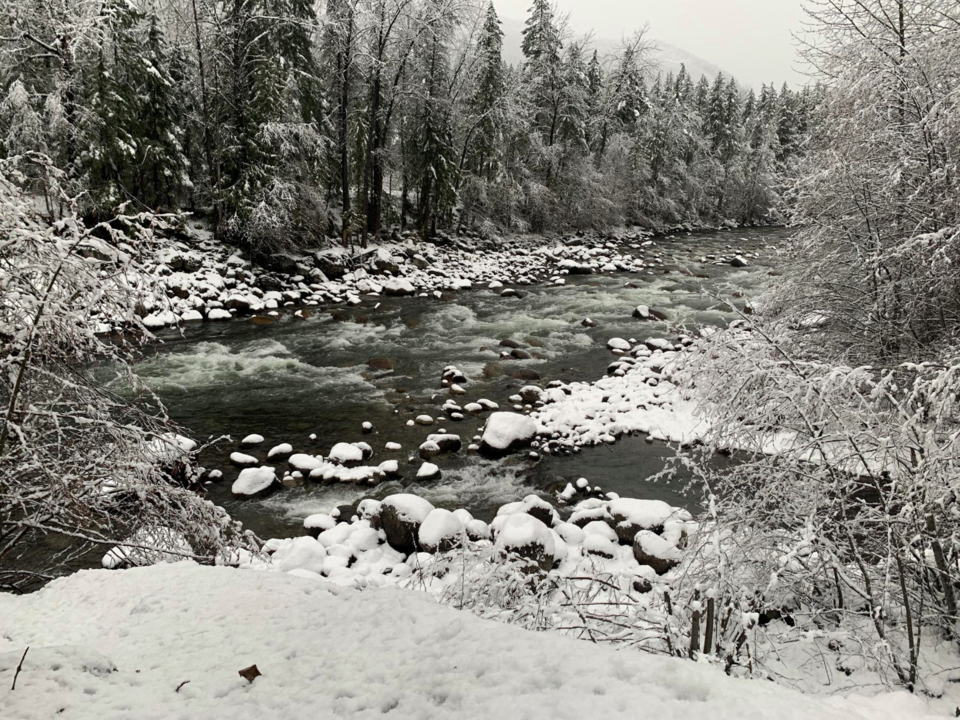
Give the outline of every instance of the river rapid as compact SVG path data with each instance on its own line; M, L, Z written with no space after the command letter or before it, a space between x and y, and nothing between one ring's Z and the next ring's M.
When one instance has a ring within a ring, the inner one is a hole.
M201 443L223 435L231 436L200 454L201 465L223 471L223 479L208 486L211 499L263 538L301 534L303 517L369 496L380 498L404 488L443 508L468 507L478 518L489 519L500 505L563 481L583 477L606 491L693 507L698 498L682 496L679 485L648 482L675 449L635 437L565 456L545 456L535 462L522 454L495 461L468 454L465 447L481 428L486 414L453 422L439 408L451 395L439 385L443 367L454 364L467 376L466 395L454 398L460 404L486 397L509 411L508 397L530 381L511 377L517 370L535 371L542 387L552 380L589 381L602 377L613 357L605 346L608 338L674 337L676 326L724 325L736 317L711 295L721 294L740 306L766 288L777 260L776 250L792 235L788 229L742 230L655 238L663 266L651 272L569 275L564 286L524 286L522 298L500 296L501 290L478 287L443 298L366 298L356 307L310 308L305 321L287 311L273 323L259 324L248 318L224 323L207 323L158 334L162 342L150 347L136 363L135 373L164 403L171 418ZM289 442L296 452L325 455L335 443L365 441L375 449L371 464L397 458L404 480L387 482L373 488L348 484L286 486L264 500L235 500L229 489L239 472L227 459L245 435L262 434L266 442L244 451L264 461L271 446ZM440 480L416 483L418 445L439 428L462 436L465 449L433 459L444 474ZM759 254L744 269L711 262L710 257L730 257L734 251ZM644 322L630 315L639 304L667 313L670 323ZM499 343L506 338L519 343L532 358L501 360ZM132 392L109 368L100 368L101 382L122 393ZM408 426L407 421L424 412L439 420L432 427ZM370 358L388 358L394 369L381 371L367 366ZM401 443L402 452L385 451L386 442ZM583 318L596 320L597 327L582 327ZM373 433L362 432L363 422L373 423Z

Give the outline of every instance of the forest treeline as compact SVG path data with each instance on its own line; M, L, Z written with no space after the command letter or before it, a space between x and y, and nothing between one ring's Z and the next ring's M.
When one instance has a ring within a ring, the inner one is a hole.
M279 0L2 0L6 22L2 35L0 137L4 156L43 153L64 170L91 217L110 217L122 202L137 210L174 211L185 209L209 213L219 236L260 253L318 244L329 234L365 242L397 226L428 234L440 227L525 231L569 228L769 221L815 117L819 89L744 91L733 79L657 73L643 31L628 39L610 57L601 57L586 38L574 38L548 0L533 0L523 34L521 67L504 63L502 25L488 0Z

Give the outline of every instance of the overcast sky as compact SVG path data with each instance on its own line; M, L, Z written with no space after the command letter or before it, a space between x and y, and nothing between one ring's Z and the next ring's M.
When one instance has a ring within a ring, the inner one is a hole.
M802 84L805 80L799 69L791 32L801 30L802 0L556 0L558 11L570 14L572 27L577 34L593 28L596 37L617 39L648 22L652 37L674 44L728 71L744 84L758 86L763 82ZM494 0L498 13L505 18L526 19L531 0Z

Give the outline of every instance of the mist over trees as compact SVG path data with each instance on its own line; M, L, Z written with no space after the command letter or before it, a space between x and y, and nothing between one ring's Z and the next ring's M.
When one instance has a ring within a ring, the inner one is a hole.
M67 174L72 196L82 193L87 217L108 218L122 202L139 210L208 212L218 235L260 253L320 244L327 235L364 243L396 226L428 234L441 227L531 231L637 223L654 226L682 223L764 222L776 208L787 176L800 154L818 101L816 90L763 87L759 94L741 89L733 79L662 75L650 64L643 32L633 35L612 57L599 57L586 39L575 37L547 0L533 0L524 32L522 67L507 66L502 59L502 31L493 4L480 0L277 0L66 1L3 0L5 27L0 45L0 136L3 156L42 152ZM44 193L42 179L36 178L33 190Z

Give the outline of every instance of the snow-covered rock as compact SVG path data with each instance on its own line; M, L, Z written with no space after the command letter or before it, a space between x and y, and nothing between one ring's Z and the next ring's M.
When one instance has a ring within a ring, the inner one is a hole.
M241 471L237 479L230 488L233 495L248 498L261 497L274 489L278 483L275 468L271 467L261 467L257 468L247 468Z
M441 475L441 472L438 466L432 463L424 462L417 471L417 479L421 481L428 481L440 479Z
M394 548L404 553L410 553L416 551L418 544L418 532L422 523L435 507L426 500L411 494L403 493L389 496L381 502L380 521L387 538L387 542Z
M459 518L451 511L435 507L426 517L420 527L418 533L420 545L423 551L431 553L445 552L453 547L459 540L464 528Z
M669 542L660 536L648 530L641 530L636 535L633 542L633 551L636 561L641 565L647 565L653 568L658 575L663 575L678 564L682 556L681 552Z
M608 508L612 525L621 542L625 544L631 544L637 532L641 530L649 530L657 534L662 533L664 524L671 519L686 521L692 519L689 513L685 510L674 507L665 502L658 500L647 500L627 498L619 498L609 503Z
M481 441L481 450L492 455L504 455L527 445L536 437L537 428L536 424L531 418L517 413L503 412L495 412L488 417Z
M341 442L333 446L328 456L330 460L346 465L362 462L364 458L362 448L352 444Z
M505 516L503 522L497 527L495 545L501 550L518 555L534 562L543 570L549 570L554 563L555 547L554 534L545 524L536 518L525 513L517 513Z
M267 459L279 458L280 459L289 457L293 452L293 446L287 443L282 443L274 447L268 452Z
M259 464L259 461L253 456L238 452L233 452L229 457L231 463L241 467L250 467Z
M325 513L313 514L304 519L303 524L305 531L311 536L316 538L321 533L334 527L337 523L336 519Z
M290 455L287 461L289 466L294 470L298 471L304 474L308 474L314 470L321 467L325 464L323 458L301 453Z

